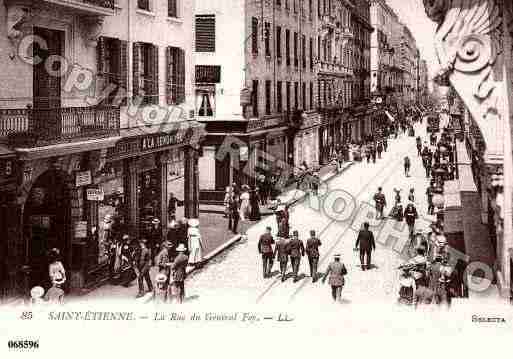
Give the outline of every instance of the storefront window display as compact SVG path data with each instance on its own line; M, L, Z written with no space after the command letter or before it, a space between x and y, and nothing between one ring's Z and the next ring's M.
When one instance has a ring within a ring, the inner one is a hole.
M127 212L125 202L123 184L123 171L121 162L116 162L112 163L108 163L98 181L98 185L99 193L103 194L103 199L98 202L98 226L99 230L98 237L99 242L98 247L99 251L98 256L98 264L105 264L108 260L108 256L109 242L115 240L116 236L121 235L118 232L126 221Z

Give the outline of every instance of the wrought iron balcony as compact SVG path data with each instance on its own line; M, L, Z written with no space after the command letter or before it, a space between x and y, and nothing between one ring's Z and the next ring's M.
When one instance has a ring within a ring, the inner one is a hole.
M27 147L31 148L61 143L73 142L83 140L103 138L119 135L120 125L120 108L108 107L69 107L67 108L39 109L0 109L0 138L7 138L9 145L16 147Z
M84 13L92 15L113 15L115 7L115 0L44 0L43 2L49 3L53 5L58 5Z

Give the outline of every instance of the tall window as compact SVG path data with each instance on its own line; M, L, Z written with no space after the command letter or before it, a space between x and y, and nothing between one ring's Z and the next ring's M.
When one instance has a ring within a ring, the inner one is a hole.
M185 54L184 50L176 47L166 47L166 101L168 105L185 103ZM199 79L197 75L195 79Z
M298 82L294 82L294 109L296 109L297 110L299 106L299 86Z
M134 43L133 50L133 70L134 74L133 88L134 96L142 96L142 104L158 104L159 100L158 85L158 47L154 45L146 43Z
M270 115L271 113L271 82L270 80L266 80L265 83L265 113L266 115Z
M307 65L306 62L306 36L304 35L302 35L302 66L305 70Z
M137 0L138 8L143 10L150 11L150 3L149 5L150 0Z
M310 82L309 97L309 108L312 109L313 109L314 105L314 83L312 82Z
M196 26L195 30L196 44L196 52L215 52L215 42L216 36L215 15L196 15Z
M312 18L313 10L313 0L309 0L309 16L310 20Z
M317 56L319 62L321 59L321 38L319 35L317 38Z
M271 52L270 45L271 47L270 41L271 33L270 24L269 22L265 22L264 25L264 33L265 55L267 56L271 56Z
M279 59L281 59L281 28L282 27L278 26L276 28L276 57Z
M278 113L280 113L283 111L282 96L282 81L277 81L276 92L277 110Z
M310 49L309 53L310 69L313 70L314 66L313 51L314 43L313 45L313 40L311 37L309 41L310 44L309 51Z
M302 105L304 110L306 110L307 104L306 95L306 84L304 81L302 84Z
M254 117L258 117L259 113L258 108L258 97L259 99L258 93L259 81L257 80L253 80L252 85L252 103L253 115Z
M177 1L180 1L178 0L168 0L168 17L172 17L177 18L178 16L177 5Z
M298 33L296 32L294 32L294 66L297 67L299 66L298 53Z
M252 53L254 54L258 54L258 19L254 17L252 17L252 31L251 35L252 47Z
M291 63L290 58L290 30L288 29L286 29L285 34L285 42L286 60L286 65L289 66L290 66Z
M291 108L291 92L290 94L291 88L291 84L288 80L286 83L286 108L287 112L290 112Z

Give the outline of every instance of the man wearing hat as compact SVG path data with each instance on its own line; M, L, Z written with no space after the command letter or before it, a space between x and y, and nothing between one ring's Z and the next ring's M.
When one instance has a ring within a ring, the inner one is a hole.
M345 283L344 275L347 275L347 270L345 266L341 261L341 254L336 254L333 261L329 265L327 269L323 278L323 283L325 283L327 277L329 276L329 284L332 289L332 297L335 302L340 302L342 289Z
M411 200L406 207L404 211L404 216L409 229L409 233L410 239L413 235L415 226L415 222L418 217L418 214L413 202Z
M186 270L189 260L186 254L187 248L181 242L176 249L178 254L177 256L171 265L172 277L171 291L171 295L175 297L179 303L182 303L185 297L185 290L184 283L186 276Z
M316 235L315 230L310 230L310 237L306 243L306 251L308 258L310 270L310 275L314 284L317 280L317 272L319 257L319 248L321 245L321 241Z
M167 302L168 292L168 277L167 275L163 273L159 273L155 278L156 286L155 284L154 296L154 300L156 304L163 304Z
M144 296L144 282L145 280L148 288L148 292L153 292L153 287L150 276L151 259L151 255L150 251L147 247L147 240L143 239L139 241L140 248L136 251L136 271L138 282L139 291L137 297L138 298Z
M278 236L278 240L275 247L274 253L274 257L279 261L280 265L281 281L284 282L286 278L288 261L289 251L289 241L288 236L284 237Z
M263 278L267 278L271 276L271 272L273 261L273 250L272 246L276 243L275 242L271 234L271 227L266 227L266 232L260 236L258 244L258 252L262 255L263 267Z
M375 202L375 206L377 213L376 215L376 219L383 219L384 217L383 213L384 209L386 206L386 198L384 194L382 192L382 187L379 187L377 192L374 196L373 198Z
M298 274L300 265L301 257L305 255L305 248L303 242L299 239L299 235L297 230L293 231L293 236L289 244L289 253L291 260L294 278L295 283L298 279Z
M363 228L360 230L356 241L355 248L357 251L359 248L360 255L360 259L362 271L364 271L367 269L371 269L371 253L375 248L375 241L373 233L369 229L369 225L368 221L363 223ZM366 264L364 263L366 258Z
M175 259L170 257L169 248L172 244L167 240L162 243L162 245L160 251L157 255L155 259L155 262L158 268L159 275L160 274L162 274L166 276L166 288L169 283L168 282L168 281L170 273L170 269L169 265Z
M149 233L149 238L147 244L148 249L150 250L150 254L152 259L152 262L154 262L153 258L155 257L162 241L162 230L160 225L160 221L159 219L155 217L152 221L152 225L151 229Z

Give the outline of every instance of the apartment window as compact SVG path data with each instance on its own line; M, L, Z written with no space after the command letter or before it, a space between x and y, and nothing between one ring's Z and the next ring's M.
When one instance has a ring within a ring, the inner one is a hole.
M294 66L297 67L299 66L298 51L298 33L296 32L294 32Z
M286 84L286 108L287 112L290 112L291 108L291 96L290 92L291 88L291 83L287 81Z
M257 80L253 80L252 85L252 103L253 115L254 117L258 117L259 113L258 108L258 97L259 99L258 93L259 81Z
M294 13L297 13L297 0L293 0L293 9Z
M265 113L266 115L270 115L271 113L271 81L267 80L265 82Z
M122 105L126 105L128 88L128 45L126 41L119 40L114 38L100 37L98 42L97 51L97 66L98 77L102 84L102 88L111 88L106 98L102 100L109 104Z
M270 43L270 24L269 22L265 22L264 25L264 37L265 51L265 55L267 56L271 56Z
M295 82L294 85L294 109L296 109L297 110L299 106L299 86L298 82Z
M310 61L310 68L312 71L314 67L313 54L313 49L314 43L313 45L313 40L311 37L309 41L310 45L309 59Z
M277 112L280 113L283 111L282 96L282 83L281 81L277 81L276 92L276 97L277 103L276 101L277 107Z
M138 0L137 5L138 3L138 8L143 10L150 11L150 0Z
M195 30L196 42L196 52L215 52L215 40L216 36L215 15L196 15L196 26Z
M320 108L322 107L321 98L321 82L319 79L317 82L318 92L317 90L318 107Z
M306 36L304 35L302 35L302 66L305 70L307 66L306 59Z
M281 59L281 28L282 27L278 26L276 28L276 55L278 59Z
M309 95L309 108L312 109L313 109L314 105L314 83L312 82L310 82Z
M325 81L323 81L323 103L326 107L327 103L327 85Z
M252 17L252 31L251 35L252 43L252 53L254 54L258 54L258 19L254 17Z
M290 66L291 63L290 58L290 30L288 29L286 29L285 34L285 42L286 60L286 65L289 66Z
M180 104L185 102L185 53L183 49L175 47L166 47L166 71L167 69L166 78L166 101L168 105L173 105ZM197 73L196 78L201 80ZM195 72L198 73L198 65Z
M313 10L313 0L309 0L309 16L310 20L312 18Z
M178 17L177 2L180 0L168 0L168 17L176 18Z
M302 84L302 105L304 110L306 110L307 103L306 96L306 84L304 81Z
M134 43L133 48L133 79L133 92L135 97L141 97L142 99L141 104L159 104L158 81L158 47L154 45L146 43Z

